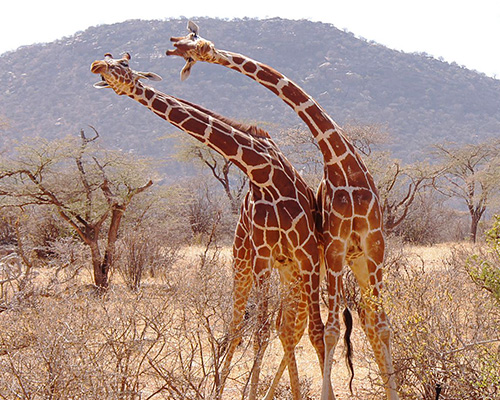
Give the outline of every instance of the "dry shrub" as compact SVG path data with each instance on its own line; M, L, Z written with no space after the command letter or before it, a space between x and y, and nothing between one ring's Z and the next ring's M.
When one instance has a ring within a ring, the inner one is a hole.
M90 253L88 247L81 241L73 237L60 237L53 241L48 248L51 256L47 261L47 266L51 271L50 285L53 290L59 290L68 285L75 285L80 283L75 279L85 268L90 277L91 272Z
M292 389L288 380L282 379L276 388L273 399L276 400L285 400L292 399ZM309 378L305 378L300 380L300 392L302 400L314 400L315 398L313 394L312 386L312 380ZM270 386L274 378L274 375L266 375L261 378L257 397L260 399L266 395L268 387Z
M231 295L230 291L231 285L230 268L221 261L218 250L200 253L198 265L181 272L173 282L175 290L175 300L178 307L175 320L176 339L175 352L168 362L156 366L172 399L201 399L212 398L215 394L215 384L219 381L225 349L225 342L224 338L230 313Z
M464 269L468 255L464 250L456 250L438 264L430 265L401 248L391 247L388 257L388 270L386 274L387 290L386 306L389 312L394 333L393 356L402 399L435 399L436 385L442 386L441 399L495 399L500 395L500 351L499 347L500 315L498 306L488 294L475 286ZM381 392L374 364L371 383L364 398L377 398Z
M0 208L0 246L5 246L14 245L17 241L15 226L18 219L18 215L14 210L7 208Z
M169 399L217 399L217 388L221 379L222 367L225 359L229 338L227 333L232 313L232 291L233 285L232 260L217 244L217 224L214 224L205 247L199 249L192 260L183 265L179 264L172 271L169 280L176 306L174 343L172 348L176 349L167 362L155 363L154 366L162 380L164 388L168 391ZM249 341L245 341L240 347L231 364L232 373L226 384L223 399L241 398L248 388L253 362L253 351L248 351ZM242 328L242 334L247 338L247 333L256 331L256 315L250 311ZM270 296L274 296L270 301L269 319L276 312L277 306L275 294L277 287L272 287Z
M115 264L115 268L129 288L136 291L140 288L142 280L147 276L154 278L159 278L164 280L173 264L179 259L179 244L173 238L173 234L166 235L165 233L151 227L144 227L134 230L130 229L120 238Z
M27 269L23 263L21 257L11 249L2 248L0 252L0 312L4 311L11 307L23 297L27 282Z
M274 394L273 399L278 400L283 400L292 399L292 392L291 387L288 381L282 380L278 385ZM313 394L312 386L312 380L309 378L303 378L305 379L300 379L301 397L304 400L314 400L315 398ZM267 392L267 389L271 384L275 376L269 375L265 375L261 380L258 393L258 398L264 398Z
M231 303L232 278L230 266L218 249L207 248L191 263L183 259L172 274L169 287L152 283L135 292L116 285L103 297L87 293L75 285L66 286L66 292L35 291L31 297L33 302L22 307L10 308L0 315L0 398L9 399L151 399L203 399L213 397L214 387L225 351L224 340Z
M455 240L458 241L468 237L468 229L467 218L461 213L446 206L443 197L434 191L422 191L416 197L411 207L407 216L399 226L393 232L400 237L407 243L428 245Z
M4 378L0 383L0 395L4 398L45 399L49 398L98 399L138 399L149 371L147 364L148 358L156 358L161 351L167 332L168 304L156 303L154 307L148 307L148 303L128 293L117 294L113 293L105 300L90 296L77 296L60 300L46 297L39 300L37 307L10 313L2 321L0 370Z
M88 250L84 244L72 238L58 238L45 248L51 254L51 258L45 258L43 263L39 262L38 256L32 254L26 254L26 245L18 245L17 249L0 249L0 311L5 311L13 308L20 309L30 307L30 303L37 300L37 296L59 296L71 288L77 287L81 284L80 273L84 267L89 267L89 257ZM89 278L92 271L87 268Z

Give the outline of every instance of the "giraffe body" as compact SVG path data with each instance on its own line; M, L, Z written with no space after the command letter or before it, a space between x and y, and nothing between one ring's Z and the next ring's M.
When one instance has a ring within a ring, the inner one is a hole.
M161 80L156 74L132 71L128 65L130 56L126 55L121 59L113 59L108 53L104 60L95 61L90 68L92 72L101 75L103 81L93 85L99 88L106 87L112 88L118 95L126 95L139 102L161 117L221 154L240 168L249 178L249 190L242 205L240 217L236 230L233 248L234 260L234 304L231 340L223 369L218 396L222 395L223 386L228 374L232 355L240 339L238 333L244 314L250 290L254 284L263 292L258 315L262 324L254 344L257 356L252 375L250 398L255 398L261 360L269 338L269 321L265 320L265 308L267 304L265 289L273 266L278 268L284 295L277 324L280 338L284 349L284 364L288 367L294 399L301 398L294 349L304 330L308 315L313 315L311 327L316 336L316 344L318 353L324 352L322 339L323 327L319 313L319 291L320 235L317 227L320 216L313 191L308 186L270 138L266 132L257 128L236 123L195 104L162 93L141 83L140 79ZM268 399L272 398L271 389Z
M339 315L341 303L343 267L348 264L356 278L361 292L360 320L371 345L384 382L387 398L393 400L398 399L390 346L391 333L386 315L381 305L380 297L382 288L382 269L385 248L383 232L382 211L376 186L371 175L353 146L342 133L338 126L318 103L295 83L271 67L240 54L216 49L213 43L200 37L197 26L192 23L188 27L192 32L184 37L170 38L176 49L167 51L167 55L177 55L187 60L180 76L186 80L195 62L202 61L222 65L242 73L269 89L289 105L306 124L315 138L323 156L324 164L324 175L317 192L317 199L322 211L322 229L324 244L324 253L327 275L329 312L324 334L325 353L324 358L322 400L334 397L330 392L330 377L334 352L340 333Z

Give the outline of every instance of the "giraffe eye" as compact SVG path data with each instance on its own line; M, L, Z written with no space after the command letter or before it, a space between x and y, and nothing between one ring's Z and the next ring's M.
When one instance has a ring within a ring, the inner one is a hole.
M128 67L129 65L127 61L120 61L120 65L124 67Z

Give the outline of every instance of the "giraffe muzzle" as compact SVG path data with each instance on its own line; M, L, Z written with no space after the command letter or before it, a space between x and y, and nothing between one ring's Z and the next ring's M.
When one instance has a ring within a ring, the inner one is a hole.
M104 61L100 60L96 61L94 61L91 65L91 72L96 74L100 74L106 71L107 69L107 65Z

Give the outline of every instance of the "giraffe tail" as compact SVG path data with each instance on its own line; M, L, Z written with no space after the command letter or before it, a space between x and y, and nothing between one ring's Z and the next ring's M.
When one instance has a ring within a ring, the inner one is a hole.
M439 383L437 383L435 388L436 392L436 395L435 399L437 400L439 399L442 388L441 384Z
M349 389L352 395L353 394L352 385L354 377L354 370L353 366L352 357L353 352L352 350L351 335L353 326L353 322L352 315L350 309L346 306L343 312L343 320L346 328L344 336L345 354L345 358L346 364L350 374Z

